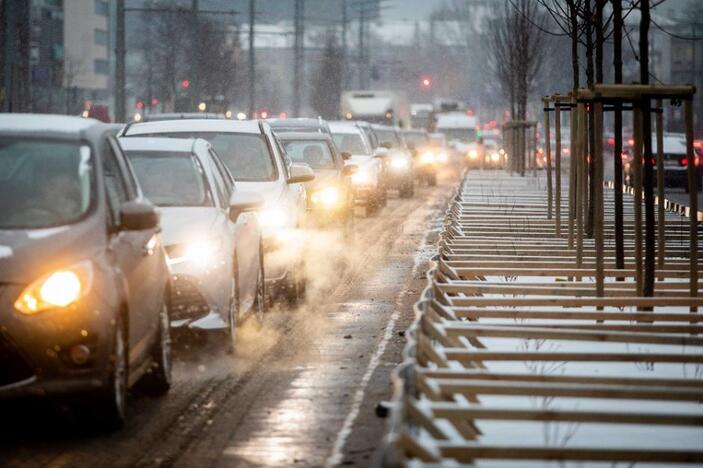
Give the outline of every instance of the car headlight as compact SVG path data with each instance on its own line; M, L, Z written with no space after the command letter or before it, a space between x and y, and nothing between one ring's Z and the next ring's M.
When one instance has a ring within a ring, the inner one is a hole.
M311 200L314 205L323 205L327 207L332 207L337 205L341 198L340 190L336 187L327 187L312 193Z
M265 208L259 212L259 221L261 226L265 228L282 228L288 225L290 218L290 213L285 207L279 206L275 206L271 207Z
M361 169L352 175L352 183L356 185L369 185L373 183L373 177L371 171L368 169Z
M168 246L165 249L167 253L167 261L169 265L174 265L186 262L191 262L200 267L204 267L213 266L216 262L219 254L222 248L222 238L213 239L200 240L178 245Z
M477 150L473 149L469 151L468 156L471 159L477 159L478 155L478 154Z
M32 315L47 310L65 308L86 295L91 289L93 278L93 267L91 262L86 261L74 265L68 268L54 271L39 278L27 286L15 301L14 306L18 311L28 315Z
M444 163L448 162L448 155L446 152L442 152L437 155L437 160L442 163Z
M391 159L391 167L396 170L407 169L409 166L408 160L402 157L396 157Z
M436 158L434 154L429 152L427 152L422 154L420 158L420 162L423 164L431 164L435 162Z
M499 153L495 152L493 153L491 153L490 157L492 162L498 162L500 158L500 157Z

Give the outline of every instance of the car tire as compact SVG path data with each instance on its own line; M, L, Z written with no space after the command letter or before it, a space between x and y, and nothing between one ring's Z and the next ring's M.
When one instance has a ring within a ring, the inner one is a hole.
M169 391L172 381L172 363L171 344L170 321L170 308L167 294L166 293L159 315L158 333L155 341L152 347L151 353L152 363L150 368L141 380L140 385L146 393L155 396L160 396L165 394Z
M124 425L126 414L126 403L129 379L127 330L124 318L120 312L115 319L114 334L111 346L108 381L104 388L102 389L90 399L89 417L97 428L109 432L117 430Z
M365 217L370 218L368 217L372 217L376 215L378 211L378 202L374 200L375 201L369 201L365 206Z
M225 349L228 354L234 354L236 346L236 336L237 328L240 318L240 304L239 283L238 262L235 254L233 261L232 290L231 292L230 305L228 313L228 328L225 333Z
M260 324L263 324L264 319L267 309L267 295L265 281L264 258L263 244L260 244L259 253L259 264L260 268L257 280L256 293L256 297L253 306L253 311Z
M343 232L342 231L343 239L347 242L354 242L354 211L353 207L350 207L347 212L344 221L342 228Z
M429 174L427 179L428 185L429 186L436 186L437 184L437 177L436 173L431 173L433 174Z
M414 194L414 185L412 179L409 182L407 181L402 185L399 191L399 194L400 198L411 198Z

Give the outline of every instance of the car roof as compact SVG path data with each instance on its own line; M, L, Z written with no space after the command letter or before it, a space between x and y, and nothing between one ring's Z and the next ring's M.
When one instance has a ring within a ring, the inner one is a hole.
M338 123L330 123L329 126L332 133L358 134L362 134L362 130L354 124Z
M191 112L189 113L168 113L148 114L141 117L141 122L149 122L169 120L192 119L225 119L225 114L197 112Z
M199 132L223 132L261 134L260 121L256 120L245 120L207 119L185 119L181 120L169 120L139 123L135 123L126 127L123 134L125 136L130 136L160 133Z
M110 126L91 118L73 116L46 114L4 113L0 115L0 133L21 134L29 134L36 137L38 135L78 140L107 132Z
M210 145L205 140L190 138L170 138L148 137L123 137L119 139L120 146L126 151L140 150L145 151L189 152L194 152L197 145L201 142Z
M329 141L333 141L329 134L325 133L317 132L285 132L278 135L279 139L284 140L303 140L318 141L322 140Z

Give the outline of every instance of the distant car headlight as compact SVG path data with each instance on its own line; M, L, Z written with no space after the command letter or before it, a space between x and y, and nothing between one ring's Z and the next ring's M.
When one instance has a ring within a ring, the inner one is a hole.
M359 170L352 175L352 183L356 185L372 185L374 180L372 172L368 168L364 168Z
M440 163L444 163L448 162L449 158L447 153L446 152L442 152L437 155L437 159Z
M168 256L167 260L169 265L174 265L186 262L190 262L200 267L209 267L215 265L218 259L218 255L222 248L222 238L199 240L183 244L165 247Z
M290 213L285 207L279 206L274 206L265 208L259 212L259 221L261 226L265 228L282 228L288 225L290 220Z
M332 207L337 206L341 199L340 190L336 187L326 187L326 188L313 192L311 196L311 200L314 205L321 205L327 207Z
M407 169L409 166L409 162L403 157L398 156L391 159L391 167L396 170L398 170Z
M477 159L478 157L478 151L474 149L471 149L468 154L468 157L471 159Z
M491 153L490 158L492 162L497 162L500 160L500 156L499 153L495 152L493 153Z
M420 158L420 162L423 164L433 164L436 160L436 158L434 154L430 152L427 152L422 154Z
M91 262L85 261L64 269L54 271L39 278L27 286L15 301L14 306L21 313L32 315L47 310L64 308L75 302L88 293L92 285L93 277L93 267Z

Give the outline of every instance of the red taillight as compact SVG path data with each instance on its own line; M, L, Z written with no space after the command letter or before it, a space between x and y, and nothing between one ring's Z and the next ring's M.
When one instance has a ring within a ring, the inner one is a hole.
M684 157L679 160L681 166L687 166L688 164L688 158Z
M628 139L628 143L630 146L634 146L635 142L634 143L634 139Z
M700 160L700 159L697 155L694 159L694 164L695 166L699 166L701 161Z
M694 141L693 145L695 149L696 148L703 149L703 140L694 140Z
M615 141L613 137L609 137L607 140L607 144L613 146L615 143Z

